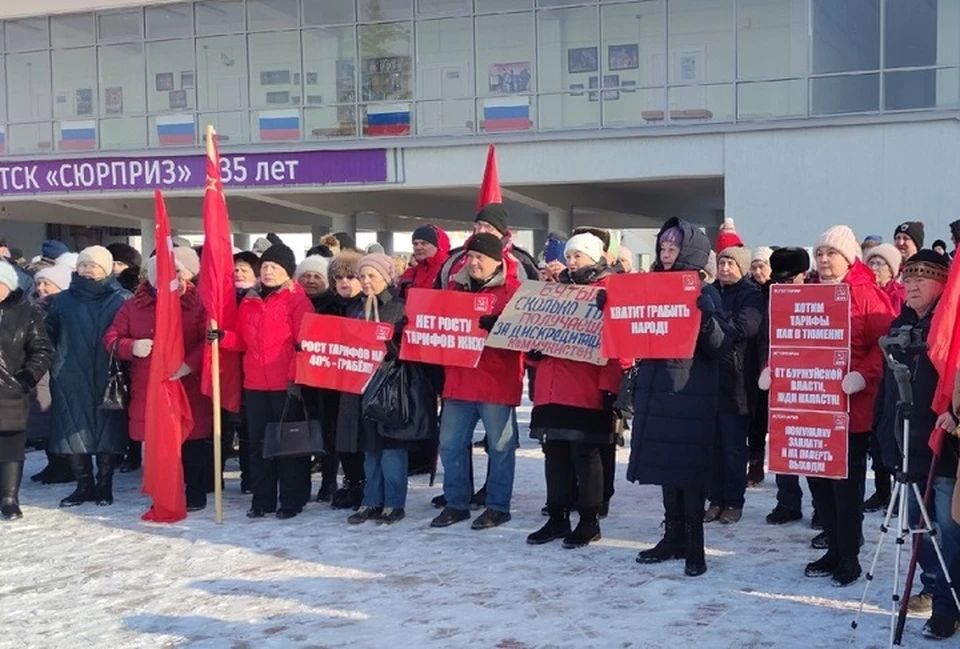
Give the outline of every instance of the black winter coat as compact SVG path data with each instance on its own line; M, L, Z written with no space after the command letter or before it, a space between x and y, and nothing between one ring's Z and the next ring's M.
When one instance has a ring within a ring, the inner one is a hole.
M910 417L910 442L909 473L921 479L928 474L933 456L928 442L939 414L933 411L932 403L940 377L925 351L917 349L907 353L896 354L897 360L907 365L911 371L914 405ZM892 370L885 363L882 383L875 403L873 424L880 444L884 467L891 469L902 469L902 455L897 439L902 433L898 426L899 419L897 405L899 393ZM956 478L959 448L957 437L946 434L941 455L934 470L937 476ZM899 317L892 322L891 329L909 325L920 331L921 338L925 342L929 333L933 312L921 319L913 309L905 305Z
M731 338L723 317L721 297L714 287L704 284L701 292L713 301L715 314L703 320L692 359L642 360L638 363L638 371L635 385L631 448L627 477L632 482L682 488L702 489L708 484L713 459L719 396L720 359L729 351ZM687 222L674 218L667 222L658 237L656 250L659 250L660 237L668 227L681 227L683 242L674 270L701 270L707 263L710 247L706 236ZM658 261L653 268L663 271Z
M23 291L18 289L12 292L0 305L0 431L24 431L27 425L30 394L49 368L54 352L46 332L43 314L28 302Z
M757 350L757 338L763 323L763 296L757 285L745 279L734 284L723 287L718 280L714 285L720 293L724 314L729 321L730 349L721 359L720 380L720 411L744 416L752 414L755 410L758 390L759 362Z
M50 375L48 370L39 381L30 396L30 408L26 430L28 441L45 440L49 439L52 423L51 411L52 401L50 390ZM44 319L54 296L43 297L35 296L33 303L40 311Z

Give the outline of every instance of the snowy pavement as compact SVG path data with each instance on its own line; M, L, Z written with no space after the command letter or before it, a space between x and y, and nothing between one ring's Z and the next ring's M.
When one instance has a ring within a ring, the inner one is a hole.
M3 576L0 580L0 648L77 647L203 647L233 649L365 647L522 649L573 648L809 648L886 647L889 626L879 607L889 607L892 574L892 538L888 538L859 631L850 628L865 580L838 590L828 581L803 578L803 565L821 554L810 547L809 519L779 528L763 520L775 503L773 477L749 492L743 520L736 526L707 525L708 572L700 578L684 577L682 560L647 567L636 564L635 554L658 541L662 512L658 488L631 486L623 479L628 451L618 453L617 489L601 542L579 550L563 550L558 542L537 548L526 545L524 537L545 522L539 513L544 500L542 455L524 428L517 464L513 520L497 530L473 531L466 522L440 531L428 527L435 513L429 499L441 492L422 475L411 479L406 520L391 527L345 524L347 513L314 503L293 520L245 519L249 498L240 494L237 473L227 473L224 526L213 523L213 505L176 525L145 524L138 519L149 503L139 492L140 473L116 476L115 506L59 509L56 504L73 488L69 485L39 486L27 480L22 495L24 520L0 525ZM867 570L879 534L880 514L869 514L861 562ZM922 619L910 619L905 645L928 646L920 634ZM42 468L42 453L29 453L26 476ZM477 452L477 476L484 473L483 455Z

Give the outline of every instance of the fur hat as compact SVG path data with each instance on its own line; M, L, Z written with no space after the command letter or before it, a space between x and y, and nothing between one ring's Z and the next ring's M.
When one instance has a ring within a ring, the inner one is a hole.
M894 236L898 234L904 234L914 241L918 249L923 248L925 232L924 231L924 223L917 221L907 221L898 226L895 231Z
M502 234L506 234L508 230L509 215L505 207L502 203L489 203L480 210L476 215L475 222L483 221L489 224Z
M751 264L756 261L761 261L769 265L770 263L770 258L773 252L773 248L765 246L759 246L754 250L750 260Z
M123 263L130 267L138 269L142 266L142 256L137 250L128 244L120 243L110 243L107 248L113 256L114 261Z
M883 243L870 248L864 255L864 261L868 262L874 257L879 257L883 259L889 267L891 272L895 277L898 273L902 262L902 256L895 246L889 243Z
M176 261L181 268L181 272L185 280L191 280L199 274L200 270L200 260L196 251L188 247L175 247L173 253Z
M337 255L330 261L328 271L328 281L330 286L334 286L336 281L336 277L357 276L359 273L359 261L364 256L354 251L344 251Z
M770 257L771 283L784 283L793 280L797 275L807 273L810 269L811 263L810 256L806 249L798 247L784 247L774 250Z
M388 285L394 285L397 275L397 271L396 266L392 258L384 254L378 253L371 253L363 256L358 263L358 270L362 270L366 266L374 269L381 275Z
M941 283L947 283L950 271L950 261L943 255L929 249L921 249L906 261L903 271L903 278L920 277L932 279Z
M722 252L729 247L736 246L744 246L743 241L736 232L733 218L726 218L721 228L716 240L715 251Z
M572 236L567 242L564 251L565 255L577 250L588 257L596 263L603 259L603 244L601 239L595 235L590 233L583 233Z
M841 253L851 267L861 255L861 249L860 244L853 231L847 226L843 225L839 225L830 228L820 236L815 247L815 250L825 247L834 249Z
M295 256L292 250L287 246L283 244L274 244L264 251L260 258L261 266L265 263L270 262L278 265L285 270L289 277L293 277L297 267Z
M35 281L45 280L55 285L62 291L68 289L72 279L73 269L63 264L55 264L55 265L43 268L37 272L34 276Z
M467 252L473 251L478 252L496 261L501 262L503 258L503 243L493 235L488 233L483 232L471 236L467 242L465 248Z
M15 269L13 265L6 261L0 261L0 284L6 285L11 292L17 290L19 287L19 280Z
M741 276L745 277L749 275L751 262L751 251L745 247L739 246L732 246L724 249L717 256L717 260L728 258L733 260L741 271Z
M83 263L88 262L94 263L102 268L107 276L113 275L113 259L112 255L108 249L102 246L94 245L86 248L80 252L77 263L78 266Z
M326 280L330 264L330 259L317 255L306 257L297 267L294 274L294 278L299 280L302 275L308 272L316 273L322 276Z

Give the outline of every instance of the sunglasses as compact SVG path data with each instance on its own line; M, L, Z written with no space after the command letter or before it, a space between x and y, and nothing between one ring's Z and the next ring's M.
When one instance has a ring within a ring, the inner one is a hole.
M348 274L350 275L335 275L334 278L335 281L347 280L350 281L357 279L357 276L353 274Z

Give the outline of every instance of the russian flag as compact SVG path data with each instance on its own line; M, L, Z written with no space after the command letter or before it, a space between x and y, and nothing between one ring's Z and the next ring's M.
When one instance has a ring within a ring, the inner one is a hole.
M0 126L0 154L5 153L5 126Z
M74 151L91 150L96 148L96 123L92 120L84 120L80 121L60 121L60 140L58 144L58 149L62 151Z
M157 116L156 121L156 127L159 144L163 146L192 145L196 143L196 130L195 119L193 115L178 114L174 115Z
M408 135L410 131L410 105L406 103L369 105L367 109L367 123L366 134L370 136L393 136Z
M511 96L484 100L482 128L488 132L526 130L531 128L529 96Z
M259 116L259 135L261 141L272 141L301 140L301 135L299 110L280 110L260 111Z

